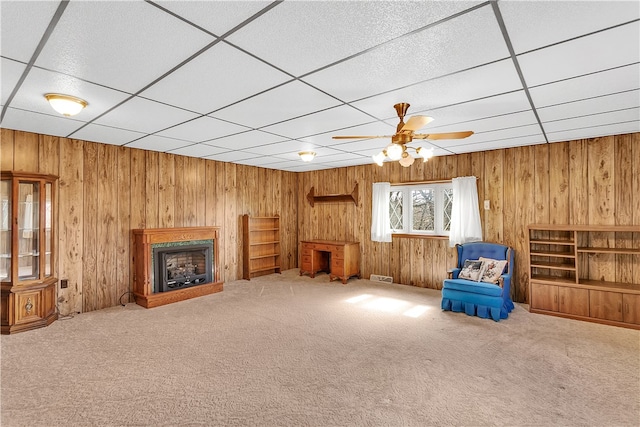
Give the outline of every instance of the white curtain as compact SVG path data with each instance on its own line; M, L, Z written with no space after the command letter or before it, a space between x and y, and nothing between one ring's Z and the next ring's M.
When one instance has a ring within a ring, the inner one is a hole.
M390 194L390 183L388 182L373 183L372 212L371 239L378 242L392 242L391 233L389 212Z
M477 184L477 180L475 176L469 177L461 177L452 179L453 198L451 223L449 241L451 247L462 243L482 240L482 231L478 201Z

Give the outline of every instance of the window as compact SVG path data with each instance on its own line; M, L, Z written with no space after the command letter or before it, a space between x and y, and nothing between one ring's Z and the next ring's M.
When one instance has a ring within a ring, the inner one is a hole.
M451 183L422 184L391 186L389 211L390 217L390 225L393 233L402 234L431 235L448 235L451 223L453 192Z

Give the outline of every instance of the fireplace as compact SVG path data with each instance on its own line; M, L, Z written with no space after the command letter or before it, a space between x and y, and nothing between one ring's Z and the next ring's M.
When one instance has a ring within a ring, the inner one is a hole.
M135 301L140 305L149 308L208 294L222 291L223 284L220 280L218 264L218 241L219 227L191 227L187 228L151 229L133 229L133 253L134 271L133 284Z
M166 292L211 282L213 266L212 262L213 240L204 241L197 241L173 243L160 243L152 245L153 253L152 262L154 266L154 292Z

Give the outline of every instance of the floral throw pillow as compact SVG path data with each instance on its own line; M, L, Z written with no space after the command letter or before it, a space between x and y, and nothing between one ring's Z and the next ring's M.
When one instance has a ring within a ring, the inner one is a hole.
M464 264L457 278L465 279L478 282L482 276L483 270L483 262L479 260L465 260Z
M500 277L504 271L507 264L507 260L498 260L481 257L478 259L484 263L484 267L482 276L480 280L483 282L497 284Z

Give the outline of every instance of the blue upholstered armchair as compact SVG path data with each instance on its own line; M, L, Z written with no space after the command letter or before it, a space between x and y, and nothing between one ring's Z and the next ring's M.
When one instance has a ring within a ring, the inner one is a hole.
M513 310L514 305L510 296L511 281L514 265L514 251L508 246L493 243L481 242L475 242L456 245L457 255L457 266L449 272L449 277L443 282L441 309L457 312L464 312L468 315L476 315L482 318L491 318L496 321L507 318L509 313ZM466 260L477 260L481 257L494 260L506 260L507 264L497 279L497 284L460 278L459 277Z

